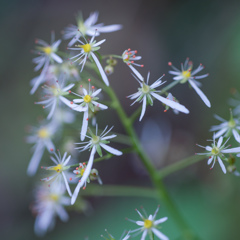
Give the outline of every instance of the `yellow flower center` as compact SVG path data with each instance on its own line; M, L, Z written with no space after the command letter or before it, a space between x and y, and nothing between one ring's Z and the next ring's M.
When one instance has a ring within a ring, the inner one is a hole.
M52 48L49 46L45 47L42 48L43 52L44 52L48 55L52 53Z
M153 222L150 220L146 219L145 221L144 219L144 228L150 229L153 225Z
M61 172L63 168L61 164L59 164L56 166L48 169L50 170L54 170L58 172Z
M191 76L191 71L187 70L182 72L182 76L186 79L190 78Z
M45 138L49 137L49 133L46 128L43 128L39 130L38 133L37 132L39 138Z
M218 155L220 151L219 152L219 148L215 147L213 147L211 151L212 154L214 155Z
M93 144L97 144L99 142L100 138L97 136L93 136L92 138L92 142Z
M80 45L81 48L83 48L84 52L89 53L91 50L91 45L90 44L86 44L84 45Z
M228 126L232 128L234 128L236 126L236 122L232 119L228 122Z
M85 171L85 168L83 168L84 169L81 169L80 173L81 175L82 177Z
M58 201L59 197L57 194L51 194L50 197L50 199L54 201Z
M144 83L143 82L142 92L144 93L148 93L150 89L149 86Z
M84 98L84 102L88 103L91 102L91 96L89 95L85 95Z

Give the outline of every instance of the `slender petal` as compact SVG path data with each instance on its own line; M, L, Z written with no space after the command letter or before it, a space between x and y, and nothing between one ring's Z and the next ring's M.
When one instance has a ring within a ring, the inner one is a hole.
M121 154L122 156L122 152L111 147L105 144L101 143L100 142L100 146L106 150L107 151L114 155L120 156Z
M208 107L211 107L211 103L210 102L206 96L198 87L193 80L189 80L189 82L194 89L200 97Z
M92 56L98 68L103 80L107 86L109 86L109 82L107 77L98 59L94 53L92 52L91 51L91 56Z

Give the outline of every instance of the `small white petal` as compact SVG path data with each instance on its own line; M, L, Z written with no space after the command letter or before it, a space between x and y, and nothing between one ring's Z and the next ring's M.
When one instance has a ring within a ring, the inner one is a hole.
M152 232L160 239L163 240L169 240L169 238L165 235L155 228L152 228Z
M221 136L218 141L217 146L219 149L223 141L223 137Z
M82 142L85 138L86 132L87 134L88 120L88 110L84 112L83 120L82 124L81 133L81 138L80 136Z
M218 161L222 170L224 173L225 175L226 173L226 168L221 159L219 158L221 157L217 157L218 159Z
M114 155L117 155L118 156L122 155L122 152L107 145L102 143L99 143L101 144L99 145L107 151Z
M189 80L189 82L196 92L208 107L211 107L211 103L210 102L206 96L198 87L193 80Z
M151 95L163 103L167 105L172 108L184 113L188 114L189 112L189 110L184 106L178 103L165 98L153 92L151 92Z
M51 56L56 62L61 63L63 62L62 58L61 58L57 55L55 53L51 53Z
M232 132L236 141L240 143L240 137L238 132L234 129L233 128Z
M208 160L207 164L210 165L213 159L213 156L211 156Z
M141 121L145 113L146 109L146 94L143 98L142 109L139 121Z
M168 217L164 217L164 218L159 219L155 221L154 222L155 225L157 225L164 222L168 220Z
M94 53L92 52L91 51L91 56L92 56L98 68L103 80L107 86L109 86L109 82L107 77L98 59Z

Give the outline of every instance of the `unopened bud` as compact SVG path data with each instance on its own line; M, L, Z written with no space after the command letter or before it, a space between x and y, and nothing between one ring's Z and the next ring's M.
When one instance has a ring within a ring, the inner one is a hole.
M236 171L236 166L234 165L230 165L227 167L227 171L231 173L234 173L232 172Z
M111 75L114 71L114 67L110 65L105 66L105 69L104 69L107 75Z
M117 64L117 60L112 58L111 58L107 60L106 63L111 66L116 66Z

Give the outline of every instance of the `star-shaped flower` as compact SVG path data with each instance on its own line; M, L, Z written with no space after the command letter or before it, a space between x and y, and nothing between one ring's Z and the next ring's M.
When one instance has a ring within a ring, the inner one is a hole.
M197 144L197 146L204 148L204 149L209 152L205 153L196 153L199 155L205 155L209 157L208 164L209 166L212 162L211 170L212 169L217 161L218 161L223 172L226 174L226 168L222 160L228 161L227 160L227 159L224 155L224 153L239 153L240 151L240 147L228 149L229 146L226 146L227 141L228 143L229 137L223 144L223 139L222 135L216 142L216 138L214 133L213 137L213 141L212 146L202 146Z
M36 91L40 84L42 83L49 66L50 63L55 63L53 62L61 63L63 62L62 58L59 57L56 53L61 42L61 40L59 40L55 41L55 35L53 31L51 34L51 45L46 42L40 39L35 39L35 43L41 45L36 47L37 50L33 51L34 52L38 54L39 56L33 59L33 62L38 65L33 69L36 71L40 70L43 66L43 68L40 75L37 79L32 79L34 80L34 84L30 92L32 94Z
M80 95L73 92L72 93L77 96L81 98L79 99L75 99L73 100L74 106L71 108L76 111L84 112L83 117L82 127L81 130L80 137L82 141L84 140L87 130L88 126L89 114L89 109L93 112L95 112L95 107L96 107L103 110L108 108L107 106L96 101L99 99L97 96L101 91L103 89L99 89L95 91L95 87L89 85L89 91L88 91L84 88L82 88L83 92L83 95ZM78 105L76 104L81 103Z
M210 74L199 75L201 76L194 76L203 69L204 69L204 67L201 63L198 68L194 70L192 70L193 66L193 63L187 58L184 64L181 65L181 70L180 70L173 66L171 62L168 63L168 65L172 67L175 70L173 71L169 71L170 74L175 75L175 77L173 77L173 80L180 81L180 83L185 83L188 81L189 83L200 97L203 101L208 107L211 107L211 103L210 102L206 96L200 89L201 83L195 80L197 79L201 79L206 77Z
M37 128L35 127L31 127L32 135L26 137L26 141L31 144L33 143L35 144L33 148L34 153L33 153L32 157L28 166L27 173L28 175L33 176L36 172L40 162L45 149L45 148L50 152L52 151L50 150L55 150L55 147L52 141L53 136L56 132L58 127L54 122L49 122L51 123L41 125Z
M138 82L139 82L140 86L140 88L138 88L138 92L128 96L131 99L137 99L130 105L132 105L136 102L142 102L142 109L139 121L141 121L145 113L147 104L148 102L152 107L153 103L153 98L154 98L165 104L170 107L184 113L188 114L189 110L184 106L176 102L169 99L163 97L156 93L161 92L161 91L154 89L162 85L164 82L161 81L161 79L164 75L157 80L152 84L148 85L150 75L150 71L148 74L146 84L143 78L139 79L135 77Z
M69 100L66 99L65 96L69 95L69 90L76 84L69 84L68 86L64 86L64 82L62 77L60 77L60 80L53 80L50 85L44 85L44 94L45 100L38 102L34 103L37 104L41 104L45 106L42 108L46 108L51 107L51 109L47 117L47 119L51 119L55 111L56 107L59 103L59 100L63 103L72 108L74 107ZM77 105L74 106L77 107Z
M143 77L142 76L133 66L144 67L144 65L141 65L134 62L138 60L139 60L143 57L140 56L136 56L137 52L137 50L131 50L129 47L129 49L124 51L122 55L123 62L126 63L133 72L139 79L143 81Z
M72 24L64 29L63 34L63 38L66 39L71 39L71 40L67 46L71 46L83 35L93 36L95 33L95 29L99 29L97 35L100 35L100 33L111 32L113 32L121 29L123 25L117 24L105 26L104 27L103 23L97 24L95 23L97 22L99 13L96 11L92 13L91 13L89 17L84 21L81 13L79 13L76 19L77 23L77 26Z
M76 203L75 202L81 187L85 186L88 178L91 172L94 159L94 156L97 151L102 158L102 152L101 148L105 149L108 152L114 155L118 156L122 155L122 152L107 145L109 143L110 143L108 140L113 138L117 136L116 135L112 135L106 136L111 130L112 129L111 127L108 131L107 129L108 125L106 127L100 135L98 135L98 127L96 124L96 134L93 134L93 133L89 128L90 136L85 136L90 139L88 142L76 143L79 144L86 144L85 146L79 147L75 149L80 149L80 151L84 151L91 148L91 152L89 160L82 177L80 182L78 184L72 196L71 203L72 204Z
M70 58L71 59L77 58L73 61L75 62L79 60L81 60L79 64L80 65L82 65L81 69L81 73L87 60L87 58L88 58L92 57L98 68L104 82L107 86L109 86L109 82L105 72L102 67L97 57L94 53L96 51L100 49L99 45L100 45L106 40L104 39L98 42L95 41L95 36L94 34L89 42L83 35L83 38L85 42L85 43L78 39L76 40L81 44L79 45L74 45L77 47L73 48L69 48L67 49L80 51L80 53Z
M235 139L239 144L240 142L240 137L239 133L240 127L240 123L238 119L237 118L233 118L232 113L230 110L231 117L230 115L230 120L228 121L224 119L217 115L215 115L215 118L223 123L220 123L222 124L212 126L210 129L210 131L217 131L215 134L215 138L219 138L221 136L225 137L229 137L232 135L233 135Z
M71 156L68 156L67 158L67 152L65 152L62 158L59 150L58 152L58 156L54 150L53 152L55 159L52 155L50 158L56 165L55 166L45 167L44 168L44 169L52 171L56 171L57 172L53 175L52 176L41 179L41 181L58 181L63 179L67 190L70 196L72 196L72 194L69 186L68 181L64 172L65 171L69 169L69 166L67 166L68 163L71 158Z
M166 221L167 221L168 218L166 217L155 220L157 214L159 209L159 207L158 207L153 215L145 216L145 218L136 208L136 210L139 215L141 219L141 221L137 221L131 220L130 221L137 224L140 228L130 231L130 233L138 232L138 234L142 233L142 235L141 240L145 240L145 239L148 233L151 240L152 238L152 234L153 234L159 239L164 240L168 240L169 238L158 230L158 225Z

